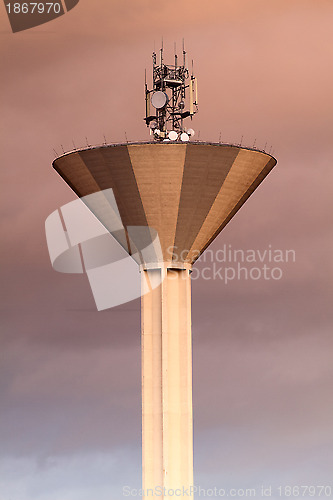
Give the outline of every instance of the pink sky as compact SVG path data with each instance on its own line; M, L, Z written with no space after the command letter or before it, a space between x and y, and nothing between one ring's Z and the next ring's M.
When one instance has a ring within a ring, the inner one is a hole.
M283 278L279 281L234 281L226 286L219 280L193 282L193 315L195 475L197 485L244 487L266 484L330 484L333 458L332 337L332 230L333 2L326 0L285 1L210 0L161 4L146 1L80 0L79 5L63 17L28 31L12 34L4 7L0 5L2 76L1 134L2 272L0 386L0 497L22 500L85 500L97 497L101 500L119 500L123 484L140 487L140 331L139 300L101 313L96 310L86 276L56 274L50 265L43 227L49 214L75 197L51 167L54 147L58 153L79 145L103 143L103 133L110 142L129 140L148 139L144 121L144 68L150 69L154 39L157 49L163 35L166 52L172 56L174 40L180 48L183 36L199 82L199 112L192 124L202 140L215 141L235 142L273 148L278 165L211 247L216 250L225 244L244 249L295 249L297 262L283 265Z

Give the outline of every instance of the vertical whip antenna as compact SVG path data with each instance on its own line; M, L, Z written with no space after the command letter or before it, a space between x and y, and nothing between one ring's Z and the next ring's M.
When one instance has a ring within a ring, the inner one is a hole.
M163 61L163 36L162 38L161 44L160 55L160 65L162 69Z

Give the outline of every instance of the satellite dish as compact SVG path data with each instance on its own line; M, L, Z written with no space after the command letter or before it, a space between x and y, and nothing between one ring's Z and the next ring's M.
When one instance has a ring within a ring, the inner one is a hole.
M155 91L151 98L151 102L153 106L157 109L161 109L162 108L166 105L168 101L168 97L167 94L161 91Z
M178 136L177 132L175 131L170 131L168 135L169 139L173 141L177 140Z
M195 135L195 131L194 130L190 128L191 129L187 129L187 134L191 137Z
M183 132L180 137L181 141L184 142L188 142L189 140L189 135L187 133Z

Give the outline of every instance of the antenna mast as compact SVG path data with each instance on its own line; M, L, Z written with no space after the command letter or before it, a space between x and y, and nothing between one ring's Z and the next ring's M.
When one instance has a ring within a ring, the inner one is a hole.
M158 63L155 50L152 55L153 69L152 77L153 81L153 87L150 91L145 81L146 113L145 121L156 141L188 141L190 137L194 135L193 129L186 129L184 125L184 119L191 117L198 111L197 84L197 80L193 75L193 63L192 66L192 74L190 75L186 63L186 53L183 39L183 65L179 65L178 57L175 49L175 56L174 65L165 65L163 59L163 40Z

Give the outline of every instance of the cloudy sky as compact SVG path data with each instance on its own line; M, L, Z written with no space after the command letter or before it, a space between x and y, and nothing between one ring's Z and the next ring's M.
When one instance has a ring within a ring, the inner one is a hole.
M195 483L204 487L258 488L264 485L326 485L332 483L333 445L333 324L332 297L333 101L332 97L333 9L332 0L222 0L163 2L140 0L81 0L73 10L47 24L13 35L3 4L0 8L1 100L1 235L0 446L0 500L120 500L123 486L141 487L140 328L139 300L98 313L86 276L55 273L50 265L43 224L50 213L74 199L74 195L50 166L57 153L88 144L124 141L148 138L144 122L144 68L151 69L151 52L163 35L166 52L172 58L174 40L180 48L183 36L199 82L199 112L192 124L202 140L225 142L271 149L279 164L211 246L214 251L229 245L238 249L293 249L297 260L279 264L284 274L280 280L234 280L226 285L221 279L193 280L193 344ZM199 270L212 263L197 263Z

